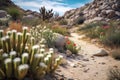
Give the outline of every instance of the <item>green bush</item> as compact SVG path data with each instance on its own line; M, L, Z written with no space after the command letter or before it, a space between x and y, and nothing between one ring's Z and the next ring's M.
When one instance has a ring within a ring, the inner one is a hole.
M32 28L30 31L32 35L32 36L36 38L36 43L41 43L38 41L40 41L44 38L46 43L45 44L49 47L54 47L54 36L52 30L51 30L45 26L43 27L40 25L37 26Z
M40 19L36 18L34 18L29 20L27 19L22 19L21 21L23 25L32 26L36 26L40 24Z
M105 31L101 26L98 26L94 27L90 29L89 30L86 34L88 37L93 38L100 38L101 35L105 33Z
M116 49L111 52L111 56L115 59L120 59L120 49L118 49L120 48Z
M103 39L102 37L102 42L107 45L112 46L110 45L115 46L113 45L119 46L120 44L120 32L118 33L109 33L111 34L107 33L104 37Z
M76 19L74 23L75 24L83 24L85 20L85 18L84 17L80 17Z
M88 30L98 26L102 26L104 24L101 22L92 22L88 24L86 24L78 30L82 31L80 30L86 30L86 32L90 31Z
M61 25L67 25L68 24L67 20L63 19L61 19L59 23Z
M18 9L14 8L10 8L8 11L8 13L12 16L12 20L14 20L21 19L21 15L22 15Z
M101 42L105 44L106 45L111 46L115 46L113 45L118 46L120 45L120 28L117 26L119 26L119 22L110 22L107 24L99 22L92 22L94 23L87 24L79 30L82 31L84 31L87 36L91 38L97 38L101 40Z
M118 46L120 45L120 29L118 28L117 30L117 27L111 27L104 33L106 34L100 37L102 38L100 38L103 43L110 46L115 46L113 45Z
M68 30L66 28L60 27L53 27L52 30L53 32L61 34L66 36L69 35Z
M52 73L54 72L60 63L62 58L62 56L54 57L54 52L53 48L50 48L47 52L45 49L44 43L40 43L42 44L40 46L35 44L35 38L31 37L30 33L27 33L27 27L24 27L22 33L15 30L9 31L8 31L5 36L3 30L0 30L0 80L22 80L26 79L26 78L35 80L39 80L47 74Z
M52 31L53 30L48 29L47 30L43 32L43 37L46 41L46 45L49 47L54 47L54 42L55 38L54 40L54 35Z

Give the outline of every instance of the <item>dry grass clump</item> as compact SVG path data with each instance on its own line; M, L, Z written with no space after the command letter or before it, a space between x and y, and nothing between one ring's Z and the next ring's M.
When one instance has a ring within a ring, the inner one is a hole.
M111 56L115 59L120 59L120 48L116 48L118 49L114 49L111 53Z
M22 24L19 22L10 22L9 26L5 31L5 32L11 30L17 30L17 32L22 32Z
M120 68L111 68L110 70L109 68L108 79L109 80L120 80Z

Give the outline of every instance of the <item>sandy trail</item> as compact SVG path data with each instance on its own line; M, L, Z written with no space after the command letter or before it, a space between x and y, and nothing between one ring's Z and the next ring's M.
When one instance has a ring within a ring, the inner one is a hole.
M61 72L59 73L61 74L68 78L70 78L70 80L107 80L108 70L109 68L120 65L120 61L115 60L109 56L101 57L96 57L92 55L97 52L97 51L102 48L100 48L95 45L82 40L81 38L85 36L84 35L80 35L80 36L76 33L71 33L71 37L68 38L73 41L77 44L78 48L80 45L81 49L79 52L79 56L75 56L77 57L75 59L69 58L67 58L67 62L68 64L64 67L60 67Z

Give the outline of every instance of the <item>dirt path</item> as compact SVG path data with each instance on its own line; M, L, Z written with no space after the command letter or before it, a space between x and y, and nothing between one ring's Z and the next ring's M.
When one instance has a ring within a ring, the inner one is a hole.
M67 57L67 65L60 67L60 74L65 75L63 76L69 78L69 80L107 80L107 77L108 73L107 73L109 68L113 67L118 66L118 63L120 66L120 61L117 61L110 57L111 56L99 57L93 56L93 54L97 52L100 48L96 46L95 45L82 40L83 39L79 39L81 38L85 35L80 36L76 33L71 33L72 38L71 36L69 39L73 41L78 45L76 46L81 46L81 50L79 51L79 55L74 58L71 58Z

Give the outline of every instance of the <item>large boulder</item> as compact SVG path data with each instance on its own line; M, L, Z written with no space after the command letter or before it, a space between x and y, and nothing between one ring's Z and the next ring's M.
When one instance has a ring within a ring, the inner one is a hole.
M0 18L5 18L7 16L7 12L3 10L0 10Z
M56 33L54 33L55 39L54 44L55 42L55 47L60 51L64 51L64 48L66 41L63 35Z

